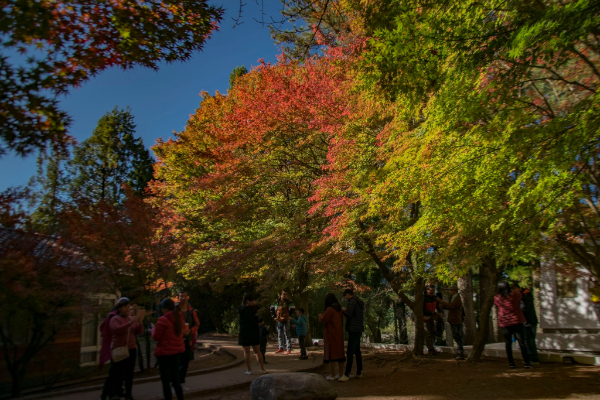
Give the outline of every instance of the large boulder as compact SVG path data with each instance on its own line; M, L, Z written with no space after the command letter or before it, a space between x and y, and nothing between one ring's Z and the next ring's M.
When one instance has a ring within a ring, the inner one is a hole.
M320 375L312 373L292 372L294 373L279 373L264 375L253 381L250 387L250 391L252 400L300 400L304 399L323 400L332 400L337 398L337 390L333 385Z

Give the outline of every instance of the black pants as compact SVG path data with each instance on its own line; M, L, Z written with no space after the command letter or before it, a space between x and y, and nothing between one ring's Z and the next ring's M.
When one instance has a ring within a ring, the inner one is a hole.
M183 393L181 385L179 381L179 370L181 358L184 353L165 356L157 356L157 357L162 385L164 400L172 400L171 384L172 385L178 400L183 400Z
M186 349L184 353L182 353L181 358L179 369L179 380L180 384L186 383L185 382L186 378L190 360L193 358L193 348L191 347L187 347L186 345Z
M136 361L137 349L129 349L129 357L118 362L111 361L108 378L106 384L106 394L110 397L120 397L123 384L125 385L125 398L133 397L132 396L133 375Z
M266 341L264 342L261 341L260 346L260 351L263 357L263 361L265 361L266 351L267 343Z
M523 324L517 324L503 328L503 333L505 340L505 344L507 356L509 364L514 364L514 360L512 350L512 336L514 335L518 341L523 359L525 364L530 364L530 360L526 343L524 337L524 328Z
M347 361L345 373L346 377L350 375L353 363L353 356L356 355L357 371L357 375L361 375L362 371L362 356L360 348L360 341L362 336L362 332L349 332L349 336L347 350Z
M527 345L529 357L532 362L539 362L536 343L535 340L536 335L537 325L528 325L524 327L524 338Z
M303 357L307 355L306 351L305 342L305 337L304 335L300 336L300 334L298 337L299 345L301 352L301 356L303 356Z

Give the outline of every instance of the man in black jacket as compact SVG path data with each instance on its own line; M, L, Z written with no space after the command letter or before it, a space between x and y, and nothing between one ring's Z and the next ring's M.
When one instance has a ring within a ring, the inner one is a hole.
M351 371L353 362L353 357L356 356L357 368L356 378L362 378L362 356L360 348L360 342L362 334L364 331L363 315L364 305L363 301L354 296L352 289L346 289L344 292L344 296L347 302L347 308L342 309L347 319L346 324L346 329L349 335L347 350L347 361L345 373L342 377L339 378L339 381L344 382L349 380L349 375Z

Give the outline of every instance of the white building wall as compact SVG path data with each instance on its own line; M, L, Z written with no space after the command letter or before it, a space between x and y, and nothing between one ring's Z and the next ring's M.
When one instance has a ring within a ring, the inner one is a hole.
M589 287L589 273L581 268L579 277L575 278L576 289L573 297L561 298L558 293L557 282L557 271L553 266L543 262L541 266L540 287L540 327L544 332L537 335L538 349L555 350L586 351L600 351L600 322L590 298Z

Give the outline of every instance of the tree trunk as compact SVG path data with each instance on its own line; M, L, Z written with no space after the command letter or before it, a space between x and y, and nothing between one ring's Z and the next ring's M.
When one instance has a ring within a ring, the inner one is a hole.
M476 322L474 308L472 275L470 270L467 274L458 279L458 286L464 310L466 314L463 321L465 336L464 341L464 345L472 345L476 335Z
M398 306L399 307L398 314L400 324L401 324L399 328L400 330L399 337L400 335L400 343L403 344L408 344L407 321L406 309L406 305L404 302L400 302Z
M393 309L394 329L394 343L396 344L400 344L399 331L398 319L397 312L397 305L394 301L393 305Z
M305 345L308 346L312 346L312 335L310 330L309 313L309 296L307 291L304 291L300 293L300 307L304 309L307 323L307 331L305 339Z
M496 306L493 306L491 314L494 337L494 342L496 343L503 342L503 329L499 326L498 319L498 311Z
M496 290L491 290L496 288L504 268L496 266L495 258L491 257L485 257L480 268L480 326L474 341L471 353L469 354L468 361L479 361L483 353L490 331L490 314L493 304L493 300Z
M415 341L413 351L413 355L418 356L423 356L424 336L423 307L425 282L423 278L418 278L415 284L415 296L414 305L412 308L414 316L414 321Z
M22 379L21 375L18 370L11 368L9 368L12 379L11 398L16 398L21 397L21 387Z
M444 310L443 312L444 316L444 324L446 336L446 341L445 345L451 347L455 346L454 345L451 326L448 322L448 318L449 310L445 309ZM442 299L448 303L450 303L452 299L451 298L450 291L448 290L443 290L442 293L443 297Z

